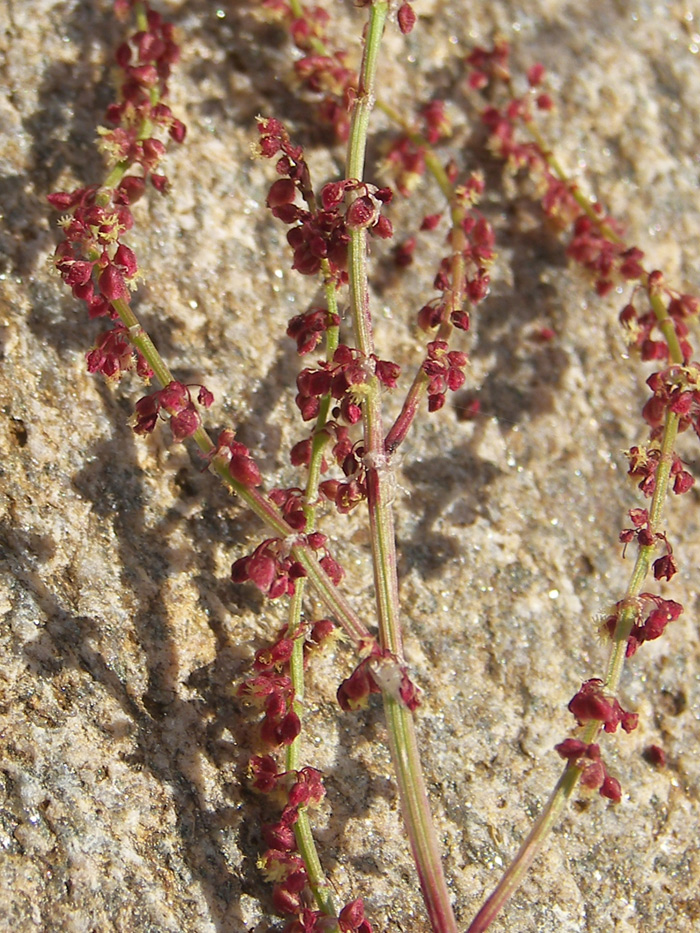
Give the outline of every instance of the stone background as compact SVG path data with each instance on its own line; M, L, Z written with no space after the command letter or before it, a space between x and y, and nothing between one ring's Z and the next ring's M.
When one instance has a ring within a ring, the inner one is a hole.
M0 9L0 238L0 449L0 927L17 931L231 933L270 930L270 892L255 868L266 805L245 786L254 727L231 688L280 619L281 610L227 581L230 562L259 538L259 527L165 431L143 442L126 425L141 386L130 377L114 388L85 373L84 357L98 331L47 268L57 234L46 193L103 177L93 138L111 94L109 57L121 34L106 2L8 0ZM561 770L552 746L571 728L565 705L582 680L604 671L605 648L595 636L596 617L621 596L632 562L621 563L617 536L627 509L642 502L626 478L622 450L641 439L645 369L627 359L616 318L624 297L599 302L568 266L558 239L541 229L536 205L503 189L497 167L486 164L490 193L484 208L497 227L500 253L492 291L468 334L469 388L410 435L398 470L397 523L408 654L425 699L418 717L428 779L460 927L465 926L519 844ZM313 300L315 284L290 273L283 227L270 222L263 206L271 168L248 158L257 112L285 117L306 146L318 184L338 174L342 153L324 148L324 134L290 88L289 47L280 32L253 19L249 3L188 1L157 4L178 24L184 57L172 84L173 107L189 124L188 142L168 159L174 194L139 204L133 242L145 275L134 304L179 378L204 382L217 394L210 425L235 424L271 483L294 482L283 451L301 434L293 403L297 359L284 335L285 320ZM414 99L445 96L457 125L454 153L463 167L480 162L479 133L465 97L460 56L498 30L513 43L516 73L540 59L548 67L558 108L545 127L567 167L629 224L630 236L681 290L699 289L700 8L697 3L654 0L474 2L415 0L421 23L407 40L391 29L386 41L380 92L408 112ZM700 924L700 676L697 622L700 549L698 490L670 506L668 529L683 572L664 590L687 606L666 637L640 650L624 676L621 700L641 715L637 732L605 739L605 759L624 787L620 806L583 797L571 808L495 929L504 933L689 933ZM325 772L328 798L316 821L321 855L342 900L362 895L377 931L424 931L426 926L399 818L380 709L340 716L334 690L353 662L343 648L311 670L307 756ZM399 280L380 246L372 253L378 343L410 373L422 356L412 315L427 299L440 248L436 237L422 239L420 260ZM366 532L359 513L348 522L326 523L348 568L348 588L363 619L373 618ZM427 182L409 204L395 204L394 223L403 237L440 201ZM325 0L354 56L363 15L349 3ZM668 767L656 772L641 755L652 741L666 748ZM553 326L557 339L544 347L530 337L538 327ZM681 450L698 475L697 440L687 437ZM462 412L477 391L484 416L464 421ZM371 164L390 128L378 117Z

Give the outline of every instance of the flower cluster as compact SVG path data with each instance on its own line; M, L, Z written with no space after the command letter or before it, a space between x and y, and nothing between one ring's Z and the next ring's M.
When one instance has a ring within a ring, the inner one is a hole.
M134 225L129 205L140 193L139 183L133 184L128 175L115 189L104 189L94 186L75 189L71 192L56 192L47 197L53 207L68 212L60 221L64 239L57 245L53 259L54 266L75 297L85 302L89 318L106 317L116 321L119 316L112 303L127 300L138 273L137 260L132 250L118 239ZM88 371L100 372L110 379L117 379L125 372L135 368L144 379L153 374L142 355L131 345L127 328L118 322L98 336L94 348L87 355Z
M326 432L335 437L332 449L333 458L345 476L344 480L328 479L319 483L319 490L322 496L333 503L340 514L347 514L367 497L367 469L365 459L365 450L363 441L352 442L347 428L330 420L326 426Z
M299 355L304 355L314 350L319 343L323 334L331 327L337 327L341 321L337 314L330 313L324 308L315 307L292 318L289 322L287 329L287 336L296 341Z
M259 860L259 866L273 883L273 904L278 913L291 918L285 929L286 933L324 933L331 921L346 933L371 933L371 926L365 917L362 901L357 900L345 906L335 918L330 918L321 911L308 906L311 901L307 870L298 851L295 830L302 809L317 808L325 796L321 772L310 767L290 771L280 770L272 754L254 755L249 764L252 786L258 791L279 797L284 805L277 822L263 826L263 837L268 847ZM288 671L295 641L305 637L304 648L311 651L326 643L336 630L332 622L326 618L299 629L292 637L285 627L274 643L257 651L253 665L253 674L239 686L237 695L263 708L263 716L260 726L260 738L267 747L274 748L291 744L300 732L300 720L294 709L294 689Z
M345 712L366 708L371 693L381 693L384 689L393 694L405 704L412 712L417 709L420 703L416 686L411 679L405 665L399 664L391 652L375 647L370 657L363 658L349 677L342 682L337 693L338 704Z
M273 538L266 539L250 554L235 561L231 570L231 579L235 583L251 582L271 599L294 594L296 581L306 576L306 572L302 564L292 556L291 550L294 545L303 543L313 550L323 552L318 562L334 584L338 584L343 576L343 570L336 560L331 556L326 547L327 537L319 532L313 532L308 535L295 537L291 539ZM283 491L283 496L272 501L298 499L295 495L288 496L289 491ZM305 519L303 512L301 517L292 515L300 521Z
M224 429L218 436L216 444L207 458L209 462L216 460L227 464L229 474L234 481L246 487L253 488L262 485L262 477L258 467L246 446L235 440L235 432L230 429Z
M263 671L275 667L284 667L290 660L294 644L294 639L288 635L287 627L285 627L275 642L261 649L256 653L253 666L256 671ZM336 631L334 623L328 619L322 619L312 623L308 628L304 644L305 651L310 651L323 645Z
M653 568L654 577L658 580L663 579L669 580L678 570L671 545L665 533L651 531L648 509L636 508L628 512L633 527L623 529L619 537L625 548L631 541L636 539L639 547L654 547L657 542L661 542L665 549L665 553L654 561ZM639 488L645 489L645 484L655 484L656 469L658 465L659 453L658 449L654 448L645 455L638 448L633 448L627 455L634 456L633 451L638 451L637 456L640 465L636 468L633 461L629 472L636 477L642 474L643 478ZM681 461L674 457L674 464Z
M484 191L484 179L480 173L473 172L463 184L456 185L453 194L453 208L462 216L457 225L451 229L448 240L452 252L442 259L433 284L441 294L418 311L418 325L425 331L435 328L448 321L456 328L467 331L470 325L469 315L464 306L466 301L475 306L488 295L490 280L489 270L495 258L495 236L492 226L483 215L474 210ZM439 215L432 215L423 220L422 229L431 229L438 223ZM454 281L454 265L455 255L459 255L461 262L461 279L458 283Z
M347 253L349 234L344 219L335 206L330 210L318 209L311 186L309 172L302 148L291 143L288 133L282 122L274 118L258 118L259 139L254 153L266 158L278 157L275 168L282 177L271 185L266 202L274 216L292 227L286 236L294 254L292 268L304 275L316 275L320 269L325 259L338 282L346 280ZM306 203L306 209L294 204L298 192Z
M362 659L349 677L342 682L337 692L338 703L343 711L352 711L367 708L370 695L384 691L392 694L412 711L416 710L420 704L418 690L409 675L406 666L398 663L395 656L388 650L374 644L369 647L367 656Z
M512 173L524 168L538 173L543 200L547 215L553 219L571 220L570 212L579 213L574 199L549 168L545 155L534 141L521 139L518 129L521 123L532 121L531 103L528 97L511 98L500 108L493 105L486 106L482 112L481 119L489 134L489 145L492 152L506 163ZM536 98L536 106L541 109L550 109L551 103L548 97L541 95ZM474 82L470 76L470 86Z
M293 595L295 590L295 581L306 576L303 566L290 555L288 543L280 538L266 539L249 555L235 561L231 570L231 578L234 583L251 582L271 599L279 598L284 595Z
M60 222L64 238L56 248L53 260L55 267L76 298L86 302L89 317L118 318L116 303L128 302L130 290L137 280L138 266L135 254L120 238L134 226L130 207L143 195L147 178L158 191L164 192L168 184L167 176L156 172L166 151L165 143L153 134L159 127L178 143L185 139L185 127L162 101L166 94L171 65L178 59L179 49L174 41L172 26L143 3L147 28L137 31L117 49L116 60L121 75L119 99L107 108L106 119L114 129L100 128L101 148L109 157L114 167L107 186L94 185L50 194L47 198L53 207L66 213ZM113 329L102 334L88 357L88 369L114 379L134 367L147 379L152 373L138 351L127 348L128 334L125 328L116 323ZM126 14L135 4L129 0L116 0L115 9L118 15ZM137 174L127 174L134 167Z
M582 769L581 784L589 790L597 791L601 796L618 803L621 799L621 787L619 781L608 774L602 759L599 745L595 743L587 744L581 740L573 738L568 738L554 747L562 758Z
M641 593L639 599L641 604L640 609L640 617L644 620L634 626L628 640L627 649L627 656L631 656L643 642L654 640L661 637L669 623L678 619L683 611L683 606L674 600L666 599L650 593Z
M339 514L347 514L367 498L366 472L361 462L357 459L354 472L346 474L348 478L344 481L333 479L323 481L319 486L320 491L325 498L334 504Z
M274 216L290 226L287 239L293 251L292 268L304 275L316 275L326 260L331 273L338 283L347 281L347 253L351 229L366 228L374 236L386 239L393 235L392 224L382 212L382 206L391 202L392 190L353 180L342 180L326 184L320 191L320 206L311 188L309 170L301 147L292 144L286 129L279 120L272 118L258 118L259 140L255 152L264 157L271 158L281 153L276 164L277 173L283 176L271 184L266 202ZM307 203L305 208L296 203L298 194Z
M638 714L624 711L616 698L607 696L603 691L603 683L600 679L594 678L583 683L580 689L567 706L580 725L590 721L602 722L605 732L614 734L619 724L627 734L634 730L638 723Z
M465 380L464 370L467 363L467 355L460 351L449 351L447 342L442 340L435 340L428 344L428 355L422 366L423 370L429 378L428 390L428 405L431 412L436 411L443 407L447 390L454 391L461 387Z
M642 312L637 309L633 298L623 307L619 317L621 323L627 332L629 345L640 353L641 358L646 361L651 360L667 361L669 357L668 343L658 331L658 319L652 309ZM667 310L677 336L685 363L692 358L692 348L688 340L689 330L687 319L697 316L700 309L700 302L695 296L668 291L667 296ZM656 289L663 280L660 273L655 271L649 274L649 286Z
M303 908L297 918L284 928L283 933L324 933L328 930L337 927L343 933L372 933L373 929L364 912L364 904L362 899L357 899L344 906L336 918L328 917L321 912L312 908Z
M654 373L647 379L647 383L653 394L643 408L643 417L652 429L652 438L658 433L668 411L680 416L679 431L683 431L691 426L700 437L700 363L690 363L684 366L673 365L662 371ZM672 475L678 475L677 468ZM683 489L675 491L687 491Z
M452 126L446 111L445 101L436 99L427 104L419 111L414 132L401 134L394 138L386 150L382 162L382 171L390 177L400 193L408 197L415 189L426 170L427 143L434 145L448 138L452 131Z
M471 89L482 90L494 82L510 82L509 62L510 54L510 45L505 39L497 39L491 49L476 46L465 59L468 69L468 82ZM537 77L537 83L541 82L543 71L538 68L532 75Z
M262 707L264 714L260 729L260 735L263 742L272 747L291 744L302 729L299 717L293 708L294 690L289 676L271 671L261 671L240 685L238 689L238 695Z
M54 266L75 297L86 302L90 318L105 316L116 317L110 302L126 298L139 270L133 250L119 242L120 237L134 225L129 205L140 192L125 177L116 189L101 189L96 186L79 188L69 192L57 192L49 195L48 200L54 208L68 212L60 221L64 239L58 245L54 254Z
M136 434L145 435L153 431L160 416L167 416L170 420L170 426L175 440L181 441L195 433L201 424L201 418L191 396L190 388L198 388L197 403L208 409L214 401L213 394L203 386L194 386L172 381L162 389L153 392L137 401L132 422L133 429Z
M314 99L319 120L332 128L335 136L341 143L347 141L350 124L350 113L356 94L358 81L356 72L346 66L347 53L343 50L331 50L328 42L327 29L329 18L327 11L318 6L303 6L303 16L297 18L287 0L264 0L263 6L285 24L295 45L304 54L294 62L295 73L302 86Z
M168 179L164 174L156 172L166 152L166 144L152 133L156 128L164 130L174 142L181 143L186 135L186 126L172 115L172 111L163 101L168 92L167 83L172 66L179 58L180 50L174 39L174 30L172 24L163 20L160 14L146 7L147 30L138 30L125 42L118 46L115 58L121 72L120 99L107 108L106 119L115 129L99 128L100 147L114 163L125 163L129 166L140 165L144 179L148 178L158 191L163 192L168 189ZM134 4L117 0L115 7L125 12Z
M605 235L604 230L616 229L611 217L601 217L596 222L586 215L581 215L574 221L572 237L566 250L567 256L592 273L597 293L602 296L612 291L617 284L631 280L641 280L644 276L644 270L641 264L644 254L638 247L626 247L620 242Z
M331 362L322 361L315 367L307 367L300 372L297 378L297 390L296 403L304 420L308 421L317 417L322 397L329 395L339 403L333 410L333 417L342 419L349 424L355 424L361 419L362 387L371 375L375 375L381 384L388 388L394 388L400 372L399 366L393 362L379 359L375 355L364 361L359 352L342 343L335 351Z
M289 664L296 640L305 636L304 647L307 652L319 648L335 633L335 627L329 619L322 619L298 631L291 637L286 628L278 635L275 641L257 652L253 664L253 674L240 684L237 691L238 695L263 708L263 718L260 724L260 738L265 745L274 748L292 743L300 731L301 725L299 717L294 709L294 689L289 672ZM267 787L257 785L259 789L271 790L273 786Z
M361 441L353 444L346 426L330 419L325 425L321 433L328 440L332 441L331 451L334 460L345 476L346 480L330 479L323 480L319 485L319 491L324 498L335 503L339 512L345 514L366 498L364 447ZM296 466L309 466L313 446L313 436L302 440L295 444L290 453L290 462ZM322 457L321 472L325 473L328 468L328 462Z
M661 458L661 452L657 445L651 444L647 446L634 445L626 453L629 465L628 473L637 483L640 490L648 497L652 496L656 488L657 472ZM673 492L679 495L688 491L694 484L694 477L684 468L682 460L675 452L672 457L670 476L673 478Z
M296 531L302 531L306 528L307 520L304 508L305 502L303 489L297 487L270 490L269 497L280 510L287 524ZM318 531L313 536L314 541L318 540Z
M678 619L683 611L683 605L673 600L665 599L657 595L645 592L640 594L634 601L631 606L634 612L634 622L627 640L626 653L627 658L633 656L641 644L661 637L669 623ZM630 603L625 599L616 604L613 611L604 622L603 629L610 637L614 636L621 613L630 608Z
M102 332L97 339L93 348L86 356L88 372L93 373L100 372L108 379L118 379L122 373L135 369L139 376L147 381L154 374L144 357L132 346L127 329L120 323L115 323L112 329Z
M604 684L600 679L594 678L583 683L580 689L569 703L568 707L580 726L590 722L600 722L606 733L614 733L620 725L627 734L638 726L638 714L625 711L616 698L607 695L604 691ZM602 796L617 802L621 799L621 789L619 781L608 774L602 760L599 746L595 743L588 744L578 738L568 738L554 747L562 758L582 769L581 780L582 786L590 790L598 791Z

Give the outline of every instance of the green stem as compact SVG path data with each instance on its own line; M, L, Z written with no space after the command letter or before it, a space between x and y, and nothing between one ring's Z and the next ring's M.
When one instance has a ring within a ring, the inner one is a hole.
M488 898L469 927L466 933L484 933L520 884L525 873L542 847L546 838L577 786L582 770L575 762L569 762L538 819L497 886ZM637 555L615 628L604 681L605 692L614 696L618 691L625 663L627 641L637 617L636 602L650 570L655 545L638 546ZM668 490L674 450L680 419L678 415L667 409L656 472L654 492L649 510L649 530L653 535L659 532ZM603 236L616 243L622 243L620 236L604 221L570 179L556 158L548 148L535 123L527 119L526 125L551 170L566 185L582 211L596 224ZM671 362L682 366L683 356L676 332L659 288L652 286L652 277L645 271L642 278L651 306L668 347ZM586 724L580 737L587 744L595 742L604 724L597 720Z
M468 928L467 933L484 933L520 884L525 873L541 849L547 837L577 786L582 770L575 762L569 762L539 817L509 867ZM614 696L618 691L625 661L627 640L636 618L635 603L650 569L652 557L655 550L653 545L639 547L623 603L627 608L620 612L613 638L604 681L604 692ZM652 533L658 532L668 491L674 447L678 432L679 416L669 410L666 416L657 469L655 488L649 512L649 528ZM593 721L586 724L580 737L586 744L595 742L603 726L601 721Z
M319 908L328 916L335 916L336 912L330 886L325 876L315 844L307 809L302 806L298 811L294 829L298 850L304 862L310 887ZM303 716L304 693L303 638L296 637L290 662L290 674L294 689L294 709L301 720ZM304 587L300 579L291 601L289 635L293 636L293 625L298 629L300 622ZM287 749L285 759L285 770L296 771L300 768L301 732ZM335 933L338 927L330 927L328 933Z
M646 282L647 293L653 313L657 319L658 326L667 344L671 361L679 365L684 364L683 355L673 321L668 313L667 306L657 288L650 286L651 277L647 275Z
M298 848L305 865L310 887L319 908L328 916L337 916L330 886L325 876L315 844L307 809L300 807L294 829ZM318 490L324 448L328 440L325 429L332 398L328 395L322 399L316 422L305 491L306 534L312 532L316 526ZM300 632L305 579L297 580L295 592L290 604L288 631L288 636L295 638L290 663L290 672L294 693L294 710L302 721L305 691L304 670L304 642L302 637L294 637ZM324 288L329 319L338 314L336 287L330 274L328 264L325 259L322 267L325 277ZM288 772L300 768L302 731L287 748L285 765ZM326 360L332 360L339 338L338 327L334 325L326 331ZM329 933L336 933L338 927L329 928Z
M374 640L345 597L333 583L318 562L314 553L301 541L291 549L292 556L304 567L309 581L330 612L344 629L359 650L365 650ZM228 489L238 495L276 536L292 539L300 539L299 534L286 522L277 508L264 494L257 489L245 486L233 479L228 471L227 462L214 456L215 444L204 428L200 425L191 437L204 457L211 457L209 468L224 484ZM122 299L112 302L113 307L126 327L131 341L147 361L162 387L173 381L173 376L128 303Z
M319 907L329 916L336 915L329 884L326 879L316 850L306 809L302 808L295 826L295 834L300 853L305 863L310 885ZM334 587L307 548L294 548L296 558L312 571L319 593L331 610L356 640L363 643L370 637L340 593L336 592L338 600L332 595ZM162 387L173 381L173 376L128 303L118 299L112 304L128 332L131 342L148 362ZM226 485L244 498L256 514L278 534L287 537L294 534L293 529L286 525L273 504L263 498L260 494L233 481L224 464L213 460L210 467ZM318 481L325 437L323 430L330 400L323 399L327 403L319 414L316 425L315 439L306 491L307 503L315 500L318 493ZM301 718L304 694L303 653L303 639L296 638L290 665L290 671L295 693L295 710ZM289 633L293 637L300 625L304 581L300 580L291 603ZM199 427L192 437L205 457L213 452L214 445L205 428ZM298 770L300 741L298 736L287 752L286 770ZM328 277L326 291L330 314L337 314L335 288ZM338 343L337 326L329 329L328 352L331 358ZM315 507L307 506L307 531L313 530L315 519Z
M404 659L398 616L398 591L393 516L384 449L379 379L372 374L367 381L362 405L366 464L367 487L375 585L377 595L380 644L392 652L400 662ZM348 147L346 174L349 179L363 180L369 118L372 107L379 49L389 3L379 2L372 5L359 83L358 94L352 118ZM356 346L369 366L375 351L367 272L367 231L358 228L351 230L349 260L350 302Z
M433 339L449 342L454 330L450 317L452 313L461 307L464 293L466 273L464 254L467 240L462 225L465 215L465 210L455 197L455 191L437 157L429 153L433 174L450 204L451 225L450 242L452 246L451 275L451 285L447 301L446 315ZM384 445L387 455L391 456L404 440L414 419L421 401L426 393L430 380L421 366L415 376L404 401L401 411L387 434Z
M444 877L419 756L413 716L400 698L388 687L382 690L389 735L389 741L404 818L431 926L435 933L456 933L456 926ZM394 528L391 504L393 496L384 446L380 385L376 375L370 375L365 383L362 402L368 505L377 606L380 644L402 664L403 650L400 626ZM371 5L359 80L358 94L352 116L346 164L346 178L363 180L368 126L375 95L375 80L381 40L389 3L376 0ZM365 229L351 230L349 257L350 302L356 346L369 367L374 353L374 344L367 275L367 234Z
M525 873L538 853L546 836L555 824L565 805L575 790L581 771L576 766L569 764L560 778L550 798L526 839L496 888L488 898L468 928L466 933L484 933L519 886Z
M364 644L370 638L369 633L356 618L351 608L329 580L307 548L299 547L294 549L295 556L310 571L320 596L357 642ZM310 885L319 907L329 916L336 915L329 884L326 880L315 846L307 813L303 807L294 828L300 853L305 863ZM173 381L173 376L127 302L118 299L113 305L128 332L132 343L148 362L163 387ZM256 514L278 534L287 537L295 533L283 520L272 503L265 499L258 493L234 482L223 464L213 461L211 467L223 482L245 499ZM316 424L314 443L306 490L307 508L307 531L312 531L315 523L315 506L307 505L317 498L321 462L326 438L323 431L330 403L329 397L324 400ZM303 654L303 639L296 638L289 668L295 693L295 710L301 718L304 695ZM293 636L299 630L304 586L303 578L298 583L290 608L289 635ZM200 427L192 437L204 456L212 453L215 446L204 428ZM299 766L300 736L287 751L286 770L296 770ZM327 276L326 294L330 314L338 314L335 287ZM331 359L338 342L338 327L331 327L328 333L328 353Z

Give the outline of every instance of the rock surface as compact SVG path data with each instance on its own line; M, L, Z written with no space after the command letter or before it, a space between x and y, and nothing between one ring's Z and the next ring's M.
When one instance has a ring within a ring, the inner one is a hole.
M258 525L164 429L144 442L127 425L141 387L134 377L112 387L86 374L84 356L99 330L47 269L57 235L45 194L104 177L93 139L111 94L109 58L121 35L108 3L9 0L0 10L0 134L0 338L0 652L0 927L12 931L234 933L272 929L270 890L257 871L262 822L274 816L246 784L255 726L231 687L247 672L251 657L283 620L283 610L228 582L229 564L261 537ZM536 204L504 190L497 167L489 163L486 211L497 227L500 255L491 296L476 315L466 343L470 353L469 389L419 425L405 446L398 473L397 528L408 656L425 698L418 717L429 787L460 928L465 928L549 794L562 766L552 749L572 728L566 704L583 680L604 673L605 655L595 619L623 594L632 561L621 562L617 538L628 508L644 504L626 477L623 450L644 438L639 410L649 369L626 357L617 317L624 295L600 301L567 265L560 241L542 229ZM304 141L318 183L338 175L343 153L324 150L324 135L290 85L290 51L282 32L253 18L249 3L191 0L158 5L177 24L184 52L172 86L172 106L189 125L188 142L168 159L173 195L139 204L133 242L145 274L134 305L178 377L213 389L212 428L234 424L261 464L269 486L296 482L284 451L302 434L293 401L298 360L284 333L286 319L313 301L315 284L292 273L283 230L263 208L272 167L249 158L256 113L282 116ZM513 43L516 74L538 59L548 68L557 109L544 125L563 162L627 224L631 237L680 290L699 290L700 11L691 3L644 0L594 5L553 0L462 2L415 0L420 23L407 39L391 28L382 65L382 94L407 113L413 100L446 97L457 126L459 165L473 167L483 158L465 96L461 56L497 31ZM579 795L494 930L506 933L691 933L700 924L700 653L697 624L700 553L698 492L669 503L668 530L682 573L662 589L687 609L664 638L642 648L625 673L620 701L641 714L637 732L604 739L604 756L624 788L620 806ZM333 695L353 661L342 647L310 671L306 757L326 775L328 798L315 821L322 859L341 900L363 896L376 931L428 931L400 820L380 708L341 716ZM422 356L413 314L429 297L441 243L422 234L418 260L401 279L393 273L386 248L372 252L378 345L410 373ZM362 617L372 622L371 575L362 515L326 525L348 570L347 589ZM441 203L428 183L392 215L402 238ZM354 57L363 13L346 4L328 4ZM658 771L641 754L650 743L663 746L669 763ZM682 454L697 474L697 438L683 437ZM378 116L371 165L390 127ZM478 420L462 417L473 391L482 401ZM547 345L531 339L542 326L556 331Z

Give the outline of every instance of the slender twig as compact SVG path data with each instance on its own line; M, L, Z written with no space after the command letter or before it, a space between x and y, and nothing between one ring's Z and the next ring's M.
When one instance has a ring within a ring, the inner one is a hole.
M485 902L468 928L467 933L484 933L517 889L577 787L583 770L577 761L569 761L540 815L498 884ZM636 600L650 571L656 546L654 539L652 544L639 544L635 561L615 625L602 690L614 697L619 688L626 658L628 639L637 618ZM667 408L659 448L659 458L655 473L655 486L650 506L648 527L651 538L655 539L661 528L664 507L669 490L670 474L680 419L679 415ZM620 244L621 239L611 226L603 220L572 182L554 155L548 150L534 121L528 119L525 124L541 150L549 167L567 187L579 206L597 226L605 237ZM676 332L664 301L653 286L650 274L644 273L642 277L651 306L667 344L670 361L680 366L684 361ZM580 736L581 742L589 745L597 740L604 725L602 721L594 720L585 724Z
M387 690L383 690L383 699L402 810L431 924L435 933L456 933L456 925L442 868L418 752L413 716L401 699ZM380 645L391 652L399 663L403 661L403 647L400 627L395 542L391 503L393 497L384 447L380 383L373 373L368 379L362 405L363 417L368 503L378 614ZM351 123L346 170L346 178L363 180L368 125L375 94L375 81L381 38L388 9L387 2L374 2L371 7L360 73L358 92ZM365 229L353 229L351 233L349 259L350 301L356 345L367 363L375 355L367 273L367 234Z
M309 884L319 908L330 917L337 914L330 886L325 876L313 837L307 807L300 807L294 827L298 848L306 868ZM313 532L316 522L318 488L324 449L328 439L324 429L327 421L331 403L331 396L327 395L322 398L316 422L305 490L306 533ZM294 691L294 709L302 722L305 692L304 671L304 640L294 636L300 631L305 582L303 578L297 581L295 592L290 602L288 629L288 635L295 639L290 662L290 675ZM338 311L336 287L330 276L327 260L321 266L324 274L326 303L329 319L336 320ZM286 749L285 764L287 772L297 770L300 765L303 730ZM338 344L339 329L336 324L326 330L326 359L331 361ZM329 928L329 933L335 933L336 928Z

